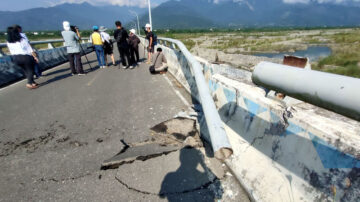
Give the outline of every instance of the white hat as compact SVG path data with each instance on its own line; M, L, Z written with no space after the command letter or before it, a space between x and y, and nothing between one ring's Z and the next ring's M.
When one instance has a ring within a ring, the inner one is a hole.
M131 29L130 32L134 34L136 34L136 30L135 29Z
M104 32L108 29L104 27L106 26L100 26L99 30L100 32Z
M151 25L150 24L146 24L145 27L147 28L151 28Z
M64 21L63 24L63 26L64 30L69 31L70 29L70 23L68 21Z

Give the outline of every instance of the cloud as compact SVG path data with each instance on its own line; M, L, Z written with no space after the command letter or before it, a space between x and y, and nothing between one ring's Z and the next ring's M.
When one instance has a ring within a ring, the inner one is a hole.
M148 6L148 0L54 0L47 0L48 2L52 2L56 5L66 3L80 3L87 2L93 5L109 5L128 6L146 7ZM158 5L168 0L151 0L151 6L153 7Z

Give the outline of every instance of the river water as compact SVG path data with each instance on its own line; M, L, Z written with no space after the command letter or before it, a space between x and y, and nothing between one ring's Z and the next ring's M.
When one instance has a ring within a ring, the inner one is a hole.
M323 58L331 55L332 52L330 48L329 47L321 46L311 46L306 50L301 50L293 52L272 53L265 53L253 54L256 56L260 56L272 58L278 58L282 59L284 56L285 55L289 55L301 57L307 57L309 58L311 62L317 61L321 58Z

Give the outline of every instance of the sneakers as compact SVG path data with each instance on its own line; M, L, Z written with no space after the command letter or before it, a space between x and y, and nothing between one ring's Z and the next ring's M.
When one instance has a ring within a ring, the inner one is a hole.
M123 69L127 69L129 67L127 66L122 66Z
M134 69L134 67L136 66L132 65L131 64L130 69Z
M87 74L84 73L83 73L76 74L79 76L83 76Z

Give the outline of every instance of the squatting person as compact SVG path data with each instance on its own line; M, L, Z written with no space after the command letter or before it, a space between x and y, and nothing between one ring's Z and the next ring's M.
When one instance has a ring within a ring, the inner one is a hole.
M165 56L162 52L162 50L161 48L157 48L157 52L154 54L153 54L152 58L153 64L152 64L154 67L154 71L151 73L158 73L162 74L166 73L168 68L167 63L166 57Z

